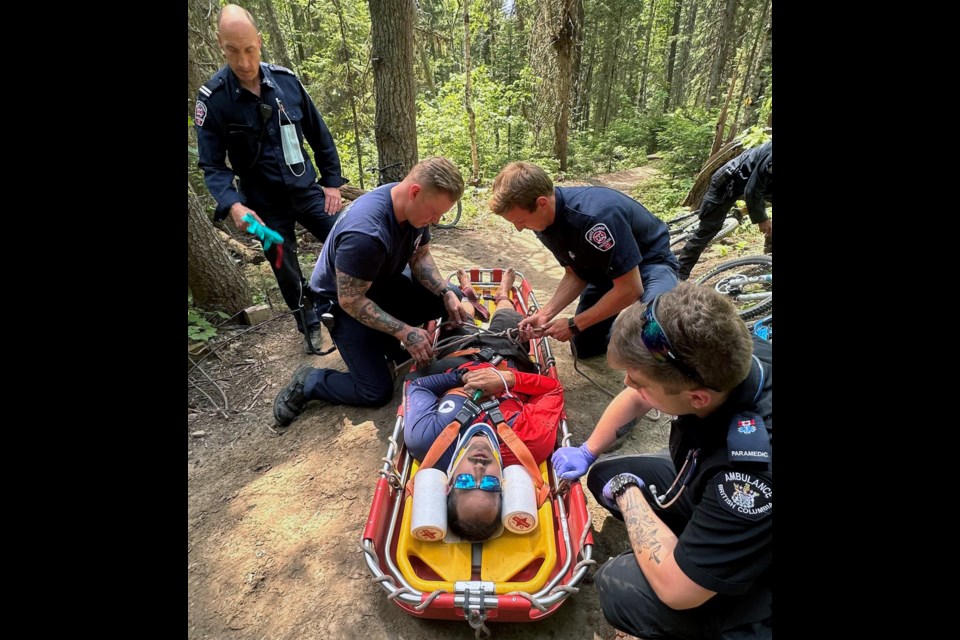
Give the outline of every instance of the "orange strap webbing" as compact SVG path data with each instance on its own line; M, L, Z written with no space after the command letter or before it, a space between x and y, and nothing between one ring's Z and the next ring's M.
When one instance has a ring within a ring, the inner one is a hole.
M452 444L456 441L462 424L455 419L445 427L431 446L418 468L431 468L447 449ZM446 394L460 395L465 397L469 397L462 387L459 387L448 390ZM412 495L414 486L414 477L411 477L406 486L406 495Z

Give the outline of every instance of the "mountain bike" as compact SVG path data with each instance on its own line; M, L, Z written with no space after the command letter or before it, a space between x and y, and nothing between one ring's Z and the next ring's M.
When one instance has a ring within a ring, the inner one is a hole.
M676 217L666 223L670 234L670 247L675 253L681 249L682 245L696 234L700 222L697 216L698 211L694 210L693 212ZM725 237L734 231L741 222L738 218L733 215L726 217L720 230L710 241L711 244Z
M444 214L439 222L432 226L442 229L447 229L455 227L458 223L462 214L462 200L457 200L455 209ZM386 183L385 172L389 169L402 165L401 161L381 167L369 167L365 171L378 174L378 182L377 186L381 186Z
M721 263L697 279L696 284L712 287L718 292L729 297L737 309L739 316L745 320L759 318L772 313L772 256L749 256Z

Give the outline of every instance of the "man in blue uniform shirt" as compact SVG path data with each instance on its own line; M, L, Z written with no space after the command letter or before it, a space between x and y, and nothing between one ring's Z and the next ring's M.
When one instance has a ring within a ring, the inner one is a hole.
M638 202L618 191L602 187L555 187L546 172L535 164L520 161L508 164L495 178L490 206L494 212L513 224L518 230L531 229L565 269L565 273L552 299L536 313L523 321L520 328L530 332L539 329L542 333L560 341L572 340L578 357L587 358L605 353L614 319L619 312L638 300L645 302L676 285L678 263L669 246L669 233L666 225ZM554 321L554 317L579 295L580 300L574 316Z
M358 198L347 213L340 217L323 248L309 283L317 301L318 311L331 313L334 322L330 333L349 372L303 366L295 372L292 380L275 398L274 415L281 427L289 425L311 399L360 406L383 406L393 395L392 363L405 359L401 346L422 366L433 356L431 335L417 325L442 316L459 323L470 319L459 303L462 294L442 277L429 250L430 228L461 198L465 184L459 170L446 158L433 157L420 161L401 182L386 184Z
M210 193L217 202L215 221L229 217L237 228L246 231L250 224L241 220L247 215L283 236L282 250L274 245L266 251L284 299L290 310L304 309L306 327L300 313L294 314L300 333L310 332L305 344L308 353L320 348L319 319L314 311L297 258L295 227L297 221L322 242L327 238L341 205L340 185L344 184L339 157L331 134L299 80L288 68L260 62L262 40L250 12L236 5L227 5L221 10L216 38L228 63L200 88L194 119L198 139L199 165ZM315 152L316 168L302 146L305 139Z
M552 462L558 477L574 481L590 470L587 485L598 502L625 524L632 549L610 560L596 572L595 581L603 613L612 626L642 638L715 639L766 639L772 637L772 349L770 343L751 335L728 298L709 288L683 282L647 304L635 303L615 321L608 357L611 365L626 371L625 388L608 406L589 438L579 447L563 447L554 452ZM669 458L652 455L614 455L595 460L614 443L616 426L646 413L652 407L675 416L669 438Z

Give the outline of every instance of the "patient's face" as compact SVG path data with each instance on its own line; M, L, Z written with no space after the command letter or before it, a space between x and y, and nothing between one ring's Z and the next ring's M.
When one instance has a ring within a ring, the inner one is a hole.
M479 433L472 437L464 453L450 474L451 482L460 474L469 474L473 476L475 485L479 487L485 474L495 476L498 480L502 480L502 469L499 461L494 453L489 440ZM475 491L481 493L490 493L485 491L471 489L463 491Z
M494 521L499 513L501 495L500 491L486 491L478 487L488 485L490 481L484 481L484 476L492 476L502 483L502 469L500 461L495 456L489 440L481 434L477 434L471 440L464 454L451 472L450 489L457 494L457 513L461 519L474 520L486 523ZM452 486L459 474L466 474L473 477L473 485L478 488L466 489L457 489Z
M493 522L499 516L501 493L491 493L478 490L465 490L453 489L458 494L456 512L461 520L468 520L486 524Z

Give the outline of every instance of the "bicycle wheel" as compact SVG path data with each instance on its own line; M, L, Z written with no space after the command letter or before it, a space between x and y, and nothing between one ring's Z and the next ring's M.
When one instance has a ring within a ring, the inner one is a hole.
M720 230L710 242L713 243L731 234L739 225L739 221L733 217L727 217L724 221Z
M695 229L699 222L699 218L697 216L697 211L689 214L679 217L667 222L668 230L671 236L688 232L691 228Z
M682 250L682 244L695 235L699 227L699 220L694 220L691 224L686 226L676 235L671 235L670 244L671 249L676 253ZM712 244L727 236L734 231L739 224L736 218L731 217L725 219L721 228L708 244Z
M462 214L462 201L458 200L456 204L456 212L448 212L441 217L441 221L433 226L443 229L447 229L455 227L458 223Z
M772 258L765 256L750 256L729 261L719 265L696 280L697 284L711 287L730 298L737 309L740 317L745 320L757 318L771 312L773 303L772 298Z

